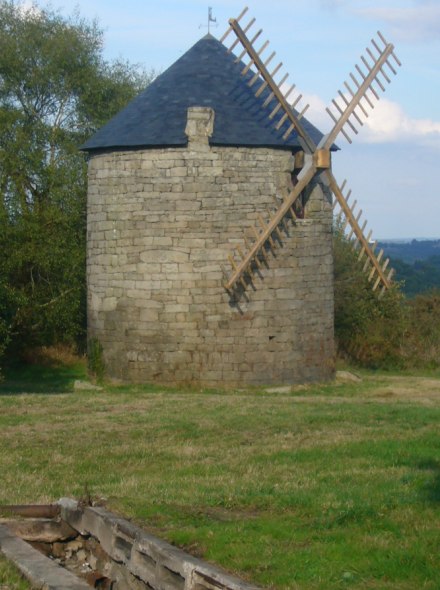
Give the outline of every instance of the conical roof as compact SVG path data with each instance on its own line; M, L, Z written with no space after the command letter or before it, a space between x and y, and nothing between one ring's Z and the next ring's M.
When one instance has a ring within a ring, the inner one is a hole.
M257 98L253 95L259 83L250 88L247 82L254 74L240 75L244 65L235 63L235 56L227 51L224 45L210 34L200 40L82 146L83 150L88 151L119 148L181 146L188 145L185 130L187 119L187 109L194 106L211 107L215 112L214 132L209 142L213 145L274 147L294 149L301 147L297 135L294 131L286 141L281 138L290 124L286 123L278 130L274 129L280 114L270 121L268 115L271 109L261 106L267 95L267 91ZM307 119L302 119L302 125L317 145L322 135Z

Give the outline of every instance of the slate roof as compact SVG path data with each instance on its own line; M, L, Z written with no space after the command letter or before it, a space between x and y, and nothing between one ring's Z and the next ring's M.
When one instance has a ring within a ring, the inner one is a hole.
M277 131L274 126L281 113L271 121L267 116L276 104L275 100L266 108L262 108L267 92L257 98L253 95L259 84L258 80L251 90L246 83L253 74L242 77L241 71L245 64L235 64L235 56L228 53L224 45L209 34L200 40L84 144L80 149L88 151L122 148L180 146L188 145L185 131L188 106L205 106L213 108L215 112L214 132L209 141L213 145L274 147L296 149L300 146L297 135L294 131L286 141L281 137L289 126L287 122ZM302 125L316 143L321 139L322 134L303 117Z

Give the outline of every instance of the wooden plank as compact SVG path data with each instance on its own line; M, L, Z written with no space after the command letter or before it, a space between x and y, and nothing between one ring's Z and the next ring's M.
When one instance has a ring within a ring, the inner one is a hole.
M276 130L279 130L285 122L286 121L288 117L288 113L284 113L284 114L278 122L275 127Z
M344 111L343 110L340 106L335 99L332 99L332 102L335 107L339 112L342 117L344 115ZM357 135L358 133L357 129L355 127L350 120L349 118L347 121L347 123L354 133ZM342 94L339 90L339 94L341 94L342 96ZM347 103L349 105L348 100Z
M265 79L263 83L258 89L255 93L255 97L259 97L265 89L266 88L270 85L268 80ZM279 70L283 65L283 62L279 62L272 72L269 75L272 80Z
M369 89L378 101L379 99L380 101L380 97L379 95L371 84L371 82L369 88ZM368 72L371 72L371 70L370 66L364 56L361 56L361 59ZM373 80L371 81L374 81L374 77ZM367 79L366 77L365 80Z
M244 255L239 245L237 245L236 248L238 252L240 257L243 261L244 258Z
M373 289L372 289L374 292L377 288L381 281L381 277L379 276L378 276L373 286Z
M287 139L290 135L295 129L295 125L292 123L283 136L282 136L284 140L288 140Z
M376 271L381 275L383 274L381 269L380 262L381 259L383 255L383 249L381 249L376 257L371 261L375 263L373 266L372 270L368 278L369 283L373 278Z
M229 27L222 37L221 36L220 42L223 43L224 41L233 29L230 25ZM238 22L241 20L248 10L248 8L246 5L245 7L238 17L236 19L237 23Z
M276 226L274 231L277 235L279 240L281 241L282 240L282 236L281 232L279 228L279 226ZM268 217L268 219L270 219L272 215L272 214L268 209L266 210Z
M252 39L250 41L251 44L253 44L261 34L262 33L262 29L259 29ZM247 52L245 48L240 55L235 59L235 63L239 63Z
M361 76L363 80L367 79L365 75L358 64L357 64L355 65L356 69ZM366 110L363 106L361 101L359 101L359 106L367 119L369 116L368 112ZM371 109L374 109L374 105L369 98L367 94L365 94L364 97ZM355 82L359 90L360 85L356 80Z
M266 262L267 262L267 255L264 249L265 248L263 248L259 250L253 259L257 259L259 254L261 254ZM261 236L258 232L255 227L252 227L256 239L256 243L260 241Z
M235 270L237 269L237 265L231 254L228 254L228 259L233 269Z
M258 217L260 225L262 229L263 233L265 232L267 227L261 215L259 213ZM271 235L270 233L267 237L267 239L269 242L272 248L275 249L275 244Z
M347 98L344 93L342 93L339 89L338 92L342 100L345 102L346 106L349 106L349 102ZM353 111L353 114L360 126L363 126L363 122L355 111ZM350 74L355 82L359 87L359 85L353 74Z
M376 257L372 248L361 230L358 223L354 217L351 210L348 206L340 189L330 169L324 172L326 174L331 188L349 222L354 231L355 236L359 241L363 249L367 255L367 261L371 262L373 268L371 272L373 273L377 272L383 285L388 289L390 287L390 283L387 278L381 267L380 262L383 252Z
M248 25L243 29L245 33L246 32L252 27L256 20L255 18L252 18ZM233 52L232 51L240 41L239 39L236 39L229 49L228 52L229 53Z
M255 228L254 231L257 237L257 240L243 260L234 271L226 285L226 289L231 289L240 278L252 260L261 252L265 256L264 248L263 247L265 243L274 230L289 211L295 201L316 173L316 169L311 161L309 160L298 176L298 182L297 184L275 214L266 227L265 231L259 235Z
M338 120L337 118L327 106L326 109L327 112L333 120L336 126L338 124ZM342 126L340 130L344 136L347 141L351 144L352 142L351 138L348 135L343 128Z
M315 165L318 169L325 169L330 168L331 164L331 159L330 152L329 150L321 149L317 149L314 154L313 157L314 157Z
M363 224L361 228L361 230L362 234L364 234L367 224L367 220L364 220ZM356 250L359 244L359 241L357 237L356 237L354 245L354 247ZM367 240L368 242L368 239Z
M242 70L241 74L244 75L245 75L254 64L254 60L250 60L250 61L246 67ZM265 41L265 42L257 53L257 55L259 55L260 57L261 54L266 48L269 44L269 41Z
M365 249L363 246L359 254L358 260L361 261L365 253ZM366 239L368 243L370 242L372 234L372 230L370 230L368 234Z
M235 20L231 20L230 23L235 33L240 40L242 44L248 51L249 56L254 59L256 67L267 84L275 95L277 99L282 105L284 111L289 113L289 119L294 126L297 132L304 141L311 152L313 152L316 146L313 141L305 131L285 99L281 91L269 73L266 66L256 54L254 49L250 44L243 30Z
M367 257L369 256L367 255L366 261L363 268L363 272L366 272L371 262L371 258ZM377 240L375 240L371 246L371 252L374 254L377 244Z
M257 256L253 258L252 262L254 262L258 268L259 269L261 269L261 263L258 257L259 256ZM247 250L250 250L251 246L246 236L244 236L244 240L246 245Z
M354 219L354 211L356 207L357 203L357 199L356 201L355 199L350 209L349 210L349 214L345 214L345 212L344 210L345 218L346 218L343 227L343 231L345 231L345 230L350 223L351 219Z
M368 89L370 88L373 81L377 81L377 75L386 61L392 53L394 48L392 44L387 44L381 55L377 59L373 58L374 64L369 70L368 74L358 89L356 93L353 94L350 104L346 109L327 137L323 138L321 147L326 147L329 149L355 109L359 104L361 100L365 95ZM353 92L349 87L348 83L344 83L349 90Z
M363 212L362 209L360 209L355 219L357 225L358 224L359 226L359 222ZM352 237L354 233L354 228L352 227L348 237L348 239L349 241ZM361 228L361 231L363 234L362 230ZM357 236L356 237L358 240Z

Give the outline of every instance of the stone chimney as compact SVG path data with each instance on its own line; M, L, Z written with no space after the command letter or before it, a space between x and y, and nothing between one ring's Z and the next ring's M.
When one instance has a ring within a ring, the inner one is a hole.
M213 135L215 114L214 110L208 107L189 107L187 111L187 122L185 132L188 138L190 144L200 144L207 145L209 141L209 137Z

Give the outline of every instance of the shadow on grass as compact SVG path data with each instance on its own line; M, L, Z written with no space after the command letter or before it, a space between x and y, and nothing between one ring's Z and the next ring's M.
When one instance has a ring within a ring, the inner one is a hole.
M75 365L56 365L52 366L34 365L17 365L10 367L4 371L4 378L0 383L0 396L11 395L17 395L30 393L45 394L51 394L68 393L73 391L74 381L78 379L87 379L87 374L85 364L79 363Z
M421 470L427 471L431 472L431 477L429 481L423 486L423 492L425 497L429 502L436 503L440 503L440 461L435 459L426 459L428 460L423 460L418 463L417 467Z

